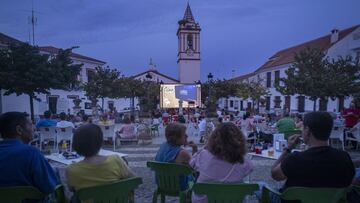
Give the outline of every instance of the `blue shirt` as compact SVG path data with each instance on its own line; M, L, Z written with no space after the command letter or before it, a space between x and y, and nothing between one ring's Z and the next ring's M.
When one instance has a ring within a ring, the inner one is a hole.
M56 126L57 122L57 121L49 119L42 119L41 121L40 119L36 125L36 128L45 127Z
M162 144L161 143L160 148L156 155L155 160L155 161L162 162L166 162L175 163L175 159L182 149L183 150L180 146L173 145L166 142ZM195 179L191 176L193 175L186 176L182 175L180 177L180 186L181 190L186 190L188 187L189 182L194 180Z
M18 139L6 139L0 142L0 186L32 186L37 188L45 194L49 194L53 192L55 188L58 183L58 180L53 170L47 161L38 149L32 146L24 144Z

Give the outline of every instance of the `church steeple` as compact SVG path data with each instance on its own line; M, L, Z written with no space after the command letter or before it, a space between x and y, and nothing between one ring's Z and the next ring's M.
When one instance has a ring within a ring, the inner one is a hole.
M183 20L185 20L189 22L195 22L190 6L188 1L187 5L184 15Z

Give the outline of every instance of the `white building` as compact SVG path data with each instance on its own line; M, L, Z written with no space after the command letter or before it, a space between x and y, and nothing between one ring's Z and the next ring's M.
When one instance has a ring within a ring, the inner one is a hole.
M268 112L272 112L276 109L288 109L292 112L296 112L313 111L313 101L303 96L285 96L279 93L274 87L281 77L286 77L285 70L287 70L294 61L295 54L307 48L314 48L323 49L325 52L327 57L335 59L341 56L345 56L350 55L354 57L359 56L360 58L360 25L357 25L340 31L336 29L332 30L330 34L289 48L279 51L272 56L259 68L252 73L240 76L233 79L242 81L245 80L255 80L262 79L264 82L264 86L266 86L270 92L269 96L265 97L266 103L265 108ZM227 108L231 111L241 110L245 110L252 105L251 100L243 100L236 97L232 97L227 99L223 98L219 100L219 106L222 108ZM327 103L327 111L340 111L345 107L349 106L352 98L348 97L346 98L333 100L329 99ZM317 104L317 109L319 109L319 101L318 99Z
M161 73L156 69L156 65L154 64L153 63L151 58L149 63L148 70L141 73L137 74L133 76L136 80L137 79L145 81L148 80L153 81L158 83L167 84L179 83L180 81L176 79Z
M50 110L54 113L68 112L73 113L73 108L74 106L73 99L81 99L82 101L80 105L86 114L91 114L91 104L85 95L85 92L80 90L76 91L68 91L51 89L49 95L41 94L36 96L41 100L39 101L34 100L34 115L42 115L45 110ZM29 97L26 95L17 96L14 94L7 96L2 95L6 90L1 90L0 103L0 113L4 112L13 111L27 112L30 113L30 106ZM99 66L103 66L106 62L86 56L72 52L70 56L75 64L83 64L78 79L82 82L87 82L89 74L95 71L95 67ZM106 98L105 100L104 109L107 110L114 106L118 111L130 106L130 99L114 99ZM10 43L24 43L20 41L1 33L0 34L0 48L5 47ZM60 49L50 46L46 46L44 47L39 47L40 53L43 54L56 55ZM100 100L97 104L101 105Z

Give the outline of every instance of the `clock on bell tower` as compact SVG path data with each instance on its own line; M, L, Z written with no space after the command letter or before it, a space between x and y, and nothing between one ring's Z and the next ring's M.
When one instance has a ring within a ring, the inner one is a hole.
M200 33L201 29L198 23L195 22L189 3L188 2L183 19L178 22L179 26L177 31L178 43L178 61L177 59L179 70L179 77L180 83L193 83L200 80Z

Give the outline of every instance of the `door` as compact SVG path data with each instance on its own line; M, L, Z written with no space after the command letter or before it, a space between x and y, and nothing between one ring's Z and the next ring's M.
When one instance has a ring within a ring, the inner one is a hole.
M304 112L305 108L305 96L298 96L298 112Z
M48 96L48 98L49 110L50 110L52 114L57 114L57 107L58 97L60 96Z

